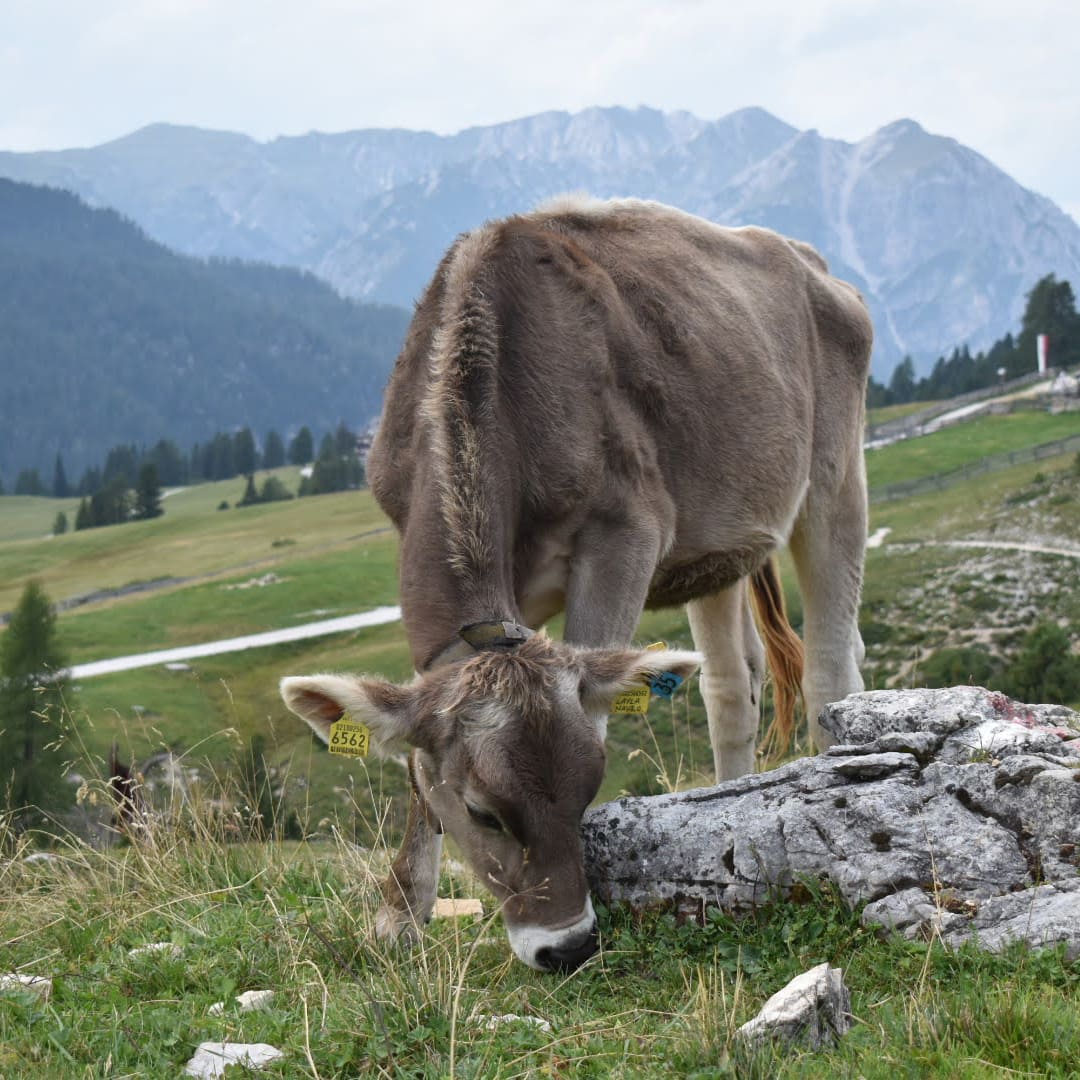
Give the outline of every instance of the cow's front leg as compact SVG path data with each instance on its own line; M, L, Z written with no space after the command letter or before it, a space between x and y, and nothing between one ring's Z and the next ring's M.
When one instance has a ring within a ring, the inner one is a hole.
M377 913L375 921L376 936L380 939L415 938L419 928L430 919L437 893L442 845L442 827L423 794L423 778L417 750L412 750L409 760L410 800L405 835L383 887L384 902Z
M576 540L569 577L566 600L565 640L574 644L601 647L625 646L631 641L642 613L661 548L660 529L651 522L620 526L605 525L585 528Z

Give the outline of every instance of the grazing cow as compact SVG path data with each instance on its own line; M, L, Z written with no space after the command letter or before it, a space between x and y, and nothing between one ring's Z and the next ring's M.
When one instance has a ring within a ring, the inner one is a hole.
M857 291L829 275L823 259L808 246L759 228L726 229L657 203L566 199L458 237L421 299L387 391L383 420L367 464L372 490L400 533L401 605L418 678L407 686L343 675L284 679L283 698L323 736L344 713L369 725L376 740L409 744L412 793L408 825L376 922L380 936L394 936L431 916L443 830L451 834L498 899L516 956L538 969L573 969L596 950L596 929L582 862L579 822L602 781L607 714L614 695L666 671L685 678L703 661L702 685L718 779L752 772L766 650L773 662L785 715L796 692L802 655L785 618L771 552L789 542L803 596L806 655L802 689L816 743L824 742L814 720L822 706L861 688L862 643L856 625L866 531L866 494L861 442L872 327ZM687 603L697 653L628 648L643 608ZM531 632L562 609L566 614L564 642ZM764 647L748 608L750 593L757 603Z

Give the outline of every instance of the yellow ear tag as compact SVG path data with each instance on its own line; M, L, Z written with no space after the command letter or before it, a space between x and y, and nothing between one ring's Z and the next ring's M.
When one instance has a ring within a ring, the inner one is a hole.
M337 721L331 724L329 741L328 745L330 753L353 757L365 757L369 755L371 731L365 724L354 721L346 714Z
M643 715L647 714L652 691L649 685L622 692L615 697L609 710L610 714ZM646 646L646 651L661 651L668 648L667 642L659 641Z
M651 692L648 685L621 692L613 699L610 709L611 714L637 714L642 715L647 714Z

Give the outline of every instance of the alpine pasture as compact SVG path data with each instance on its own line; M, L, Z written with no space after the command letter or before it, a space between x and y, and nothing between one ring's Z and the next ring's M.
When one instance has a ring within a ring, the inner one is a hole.
M146 668L77 682L61 726L72 771L72 821L103 804L110 746L137 762L168 746L189 770L188 804L164 816L149 838L100 851L69 835L34 862L26 840L0 837L0 969L50 976L52 996L0 995L0 1076L174 1076L204 1040L267 1042L285 1052L264 1073L283 1076L779 1076L1070 1075L1080 1057L1080 968L1054 953L1013 949L1002 956L877 936L816 883L745 918L679 925L669 912L601 912L602 953L570 977L539 976L513 961L489 902L482 917L437 918L416 948L378 946L371 931L379 878L403 820L404 773L398 761L343 762L327 754L279 702L276 682L285 673L350 669L406 679L411 669L399 623L368 630L192 661L187 669ZM60 614L58 631L72 663L276 629L396 602L395 540L366 491L218 511L242 493L240 479L170 493L162 519L45 538L61 503L46 499L0 497L0 611L11 611L26 580L37 577L54 602L101 594ZM1080 459L1068 455L980 476L944 491L871 506L871 530L891 530L868 554L861 624L867 641L866 685L919 685L941 650L977 647L1005 662L1041 618L1080 629L1080 559L1015 549L949 546L971 540L1077 549L1080 532ZM691 690L609 726L607 776L599 799L708 783L712 765L703 710ZM743 1050L733 1031L794 975L825 960L844 969L858 1023L837 1049L817 1053ZM1080 433L1080 412L1054 417L1034 412L966 423L868 455L870 486L942 472L990 454ZM255 841L234 826L245 793L234 783L238 763L261 735L276 809L296 821L304 838ZM647 615L638 638L691 645L681 610ZM450 852L444 857L440 896L486 897ZM268 1009L241 1014L232 998L257 988L276 991ZM169 955L128 954L149 942L175 944Z

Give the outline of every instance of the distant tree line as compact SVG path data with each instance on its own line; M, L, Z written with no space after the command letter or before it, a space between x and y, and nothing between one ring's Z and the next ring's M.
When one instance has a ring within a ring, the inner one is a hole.
M335 430L323 436L316 455L314 435L305 425L286 443L278 431L269 430L261 449L248 426L231 433L218 432L206 443L196 443L186 455L172 440L163 439L147 450L126 443L109 449L104 464L87 468L76 485L69 482L61 455L56 456L51 486L45 484L34 468L19 473L14 494L81 498L73 526L77 530L153 518L162 515L162 489L244 476L248 481L237 507L294 498L279 477L268 476L257 486L254 473L290 464L311 467L309 474L302 477L297 495L306 496L362 487L366 483L357 434L342 422ZM53 532L60 535L69 529L68 517L61 511L55 519Z
M1053 367L1070 368L1080 363L1080 321L1072 287L1068 281L1058 282L1052 273L1036 283L1028 296L1019 336L1015 337L1010 333L992 345L990 349L972 356L967 346L956 348L948 358L940 357L929 375L916 380L913 360L908 356L897 365L887 386L870 379L866 403L872 408L918 401L942 400L992 386L1001 381L1015 378L1036 370L1036 336L1045 333L1049 339L1049 362Z

